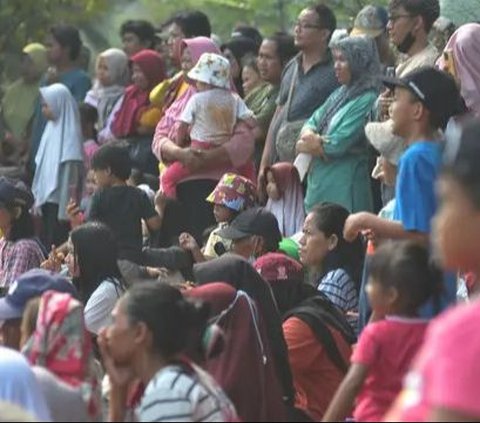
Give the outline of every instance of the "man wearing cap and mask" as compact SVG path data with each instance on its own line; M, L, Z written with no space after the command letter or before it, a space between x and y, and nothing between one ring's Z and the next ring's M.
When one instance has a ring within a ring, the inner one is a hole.
M0 299L0 344L16 350L20 349L21 324L23 313L29 301L40 296L45 292L51 290L59 292L66 293L76 296L76 290L72 283L62 276L50 272L42 269L33 269L19 277L10 287L6 296Z

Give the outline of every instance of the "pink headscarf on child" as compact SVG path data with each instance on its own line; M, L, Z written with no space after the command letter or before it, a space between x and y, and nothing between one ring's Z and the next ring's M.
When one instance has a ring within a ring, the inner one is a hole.
M452 50L454 58L457 77L460 82L460 88L462 96L468 109L480 117L480 24L474 23L470 23L460 27L452 36L445 47L445 51ZM437 62L437 66L442 70L444 67L444 60L442 55Z
M270 170L276 183L281 196L280 200L275 200L269 199L265 208L276 216L283 237L290 237L302 230L305 218L303 189L300 180L296 167L289 163L278 163L265 169L265 176Z

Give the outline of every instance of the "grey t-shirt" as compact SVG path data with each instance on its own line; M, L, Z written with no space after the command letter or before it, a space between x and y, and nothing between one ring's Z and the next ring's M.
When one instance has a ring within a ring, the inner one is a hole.
M32 369L46 399L53 421L60 422L89 422L90 420L87 411L87 407L84 401L80 390L72 387L59 379L53 374L45 368L33 365Z
M279 94L277 100L277 105L282 106L286 104L290 90L292 79L295 73L295 68L297 68L297 75L287 121L293 121L301 119L308 119L326 100L335 89L338 88L339 84L335 75L333 59L329 51L326 61L320 62L316 64L305 74L302 65L302 56L298 55L287 64L284 70Z

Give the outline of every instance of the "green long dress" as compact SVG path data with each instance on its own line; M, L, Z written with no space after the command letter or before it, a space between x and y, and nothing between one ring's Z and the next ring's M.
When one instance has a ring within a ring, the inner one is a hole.
M308 175L307 193L305 200L305 206L308 213L315 205L324 202L332 202L343 206L351 212L366 211L372 211L372 197L368 164L367 145L364 130L367 119L377 97L377 91L371 90L364 93L348 102L335 113L326 129L322 135L327 138L324 148L328 161L317 158L313 158ZM338 88L306 123L303 129L310 129L316 132L321 118L335 102L336 96L340 93Z

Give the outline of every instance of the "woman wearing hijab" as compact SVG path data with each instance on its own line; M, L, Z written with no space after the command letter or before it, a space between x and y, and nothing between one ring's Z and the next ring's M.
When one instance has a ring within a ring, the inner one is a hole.
M145 173L154 175L158 174L158 164L151 152L151 140L157 123L160 118L161 112L158 108L151 106L149 99L149 94L153 87L165 79L166 75L164 62L162 58L155 50L143 50L131 57L132 79L132 84L126 88L122 103L115 115L111 129L115 138L127 140L131 158L135 167Z
M51 421L51 416L44 396L32 370L26 359L20 353L8 348L0 347L0 402L11 403L18 406L23 410L39 421Z
M82 304L69 294L47 291L41 298L34 332L24 347L22 352L28 359L32 365L44 367L63 382L72 387L80 390L90 418L94 421L101 415L100 394L100 385L96 373L91 338L85 327Z
M208 304L211 309L210 323L217 325L222 330L224 337L224 344L221 353L213 357L207 356L202 365L217 381L234 404L240 419L247 422L260 421L286 421L286 412L282 399L282 389L275 372L274 361L266 330L266 326L263 318L259 312L255 303L244 291L236 289L226 283L210 283L205 285L185 291L184 296L202 301Z
M288 360L286 344L282 333L281 320L272 292L269 286L248 262L239 256L227 254L217 259L204 263L196 265L194 269L195 281L201 285L217 281L222 281L232 286L238 290L244 291L256 302L265 321L270 344L275 361L276 374L282 385L282 392L285 403L289 406L293 405L294 395L292 377Z
M101 139L102 131L106 127L110 117L116 105L120 106L119 100L121 99L129 82L130 78L128 65L129 65L128 57L122 50L114 48L110 48L101 53L97 58L96 69L96 80L93 88L86 95L85 102L91 105L97 109L98 117L98 125L97 129L100 131L99 138ZM106 141L109 139L102 139Z
M438 60L437 64L441 69L451 73L459 84L462 97L469 112L478 117L480 116L480 24L476 23L470 23L460 27L452 36L448 42L443 53Z
M1 161L8 164L19 165L22 156L26 156L28 147L26 143L29 137L30 127L34 114L37 100L39 96L39 89L41 77L48 67L46 48L41 44L33 43L26 46L23 50L23 54L21 66L21 77L7 88L1 103L1 117L5 126L5 133L2 142L2 148L0 153Z
M35 199L35 207L42 210L44 236L42 240L46 248L60 245L67 240L69 229L67 208L68 202L72 199L79 202L82 191L84 166L83 161L83 140L77 103L66 86L60 83L56 83L40 89L42 100L42 111L48 122L43 133L35 159L36 168L32 185L32 189Z
M250 179L255 180L253 164L250 159L254 148L254 136L252 128L243 122L237 123L234 128L234 133L231 139L220 147L199 153L188 147L180 147L175 142L179 125L179 119L190 98L197 92L196 87L192 84L165 112L156 129L152 147L154 154L160 161L169 162L179 161L192 171L192 175L178 185L177 196L186 213L185 219L187 231L199 240L204 230L216 224L212 211L212 205L204 201L213 190L223 175L229 172L240 173ZM197 62L203 53L221 53L211 39L204 37L182 40L182 68L186 74Z
M242 62L245 56L249 54L256 56L257 55L259 46L251 39L244 36L236 36L227 43L222 45L221 49L224 56L229 60L231 67L231 74L238 94L243 98L244 94L242 78Z
M366 37L347 37L333 44L332 50L335 61L335 70L338 81L342 84L313 115L303 128L300 139L297 143L297 153L304 153L312 157L308 172L308 180L305 207L308 212L317 204L323 202L332 202L342 205L351 212L368 210L372 209L372 196L370 188L367 148L364 133L364 127L369 113L379 93L379 81L380 65L376 46L373 40Z

